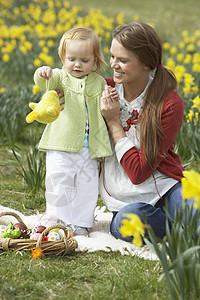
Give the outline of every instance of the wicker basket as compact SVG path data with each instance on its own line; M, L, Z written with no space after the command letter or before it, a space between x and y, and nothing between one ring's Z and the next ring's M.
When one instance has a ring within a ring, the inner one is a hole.
M42 249L42 253L45 255L59 255L63 256L68 254L74 251L78 246L78 244L75 238L71 237L70 239L68 236L68 231L65 226L64 226L60 224L58 224L50 226L43 231L39 239L38 240L30 239L22 239L0 238L0 250L6 251L10 250L19 251L29 251L32 249L34 250L39 248ZM54 229L56 228L63 229L64 233L64 235L62 239L58 241L42 241L43 238L48 234L50 230ZM16 213L10 212L2 212L1 214L0 212L0 217L7 215L13 216L20 222L24 224L23 220Z

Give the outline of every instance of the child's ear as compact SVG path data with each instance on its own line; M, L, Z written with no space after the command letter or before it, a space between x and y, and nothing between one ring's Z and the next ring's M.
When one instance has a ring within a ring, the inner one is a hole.
M94 58L94 62L92 67L92 71L96 71L97 67L96 62L97 64L97 58Z
M97 62L97 58L95 56L94 62L94 66Z

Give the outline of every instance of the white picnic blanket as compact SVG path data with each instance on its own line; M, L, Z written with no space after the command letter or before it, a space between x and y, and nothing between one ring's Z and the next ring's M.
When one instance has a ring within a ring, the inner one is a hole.
M123 255L127 255L138 256L145 259L154 260L158 260L158 258L155 253L154 253L146 246L139 248L132 244L115 238L110 234L110 224L112 217L112 213L106 211L105 213L106 207L96 207L95 214L95 222L94 226L90 232L89 237L79 236L75 237L78 243L78 247L75 251L86 251L90 252L99 251L104 251L108 252L113 251L119 251ZM9 211L17 213L30 230L32 228L38 223L38 218L42 215L36 214L30 216L27 216L18 211L0 205L0 213L5 211ZM0 224L4 224L7 225L10 221L15 223L16 221L15 217L11 216L3 216L0 220Z

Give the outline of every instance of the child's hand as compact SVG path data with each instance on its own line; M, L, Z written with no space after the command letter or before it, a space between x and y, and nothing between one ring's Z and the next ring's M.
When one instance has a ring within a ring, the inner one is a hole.
M120 99L119 95L117 91L114 87L108 86L107 87L107 91L108 91L110 96L112 100L119 101Z
M39 75L44 78L49 80L51 77L53 73L52 69L50 69L52 68L48 66L44 66L40 68L39 71Z

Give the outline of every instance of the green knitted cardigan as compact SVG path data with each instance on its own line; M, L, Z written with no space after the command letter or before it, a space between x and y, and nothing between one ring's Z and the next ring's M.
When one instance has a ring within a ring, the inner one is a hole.
M110 140L106 124L100 110L100 99L106 83L104 79L98 74L94 72L91 72L86 76L82 78L78 78L71 76L65 69L57 69L53 69L53 74L49 83L49 90L59 90L64 92L65 101L64 108L61 112L57 120L46 126L39 144L39 149L44 151L49 150L54 150L72 152L82 152L85 134L86 122L86 104L88 109L89 129L89 149L91 158L100 158L112 155ZM39 75L39 69L37 69L34 75L35 84L43 90L46 90L46 80Z

